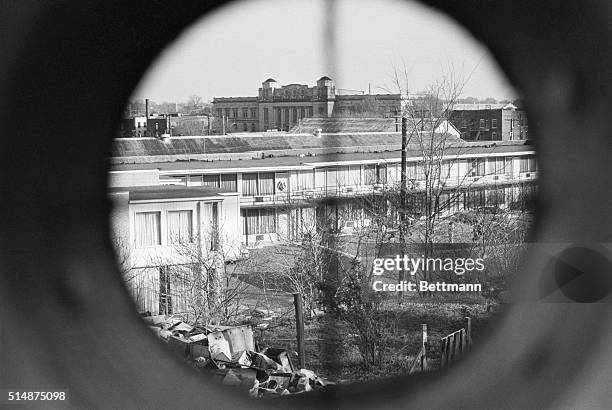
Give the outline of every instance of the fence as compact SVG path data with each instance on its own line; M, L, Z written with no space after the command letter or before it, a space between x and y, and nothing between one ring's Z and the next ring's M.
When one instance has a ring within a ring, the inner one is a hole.
M409 368L408 374L411 374L419 372L424 372L428 370L427 355L427 325L422 323L422 344L421 348L414 359Z
M471 318L466 316L466 327L458 330L448 335L441 339L441 350L440 369L449 366L470 349L471 341Z

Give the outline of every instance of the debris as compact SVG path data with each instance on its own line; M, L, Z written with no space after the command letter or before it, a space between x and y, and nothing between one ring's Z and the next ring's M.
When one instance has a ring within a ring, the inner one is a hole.
M164 340L167 341L173 335L171 331L165 329L161 329L158 333L158 336Z
M189 341L193 342L197 342L207 339L207 335L203 333L199 333L201 334L194 335L190 337L189 336Z
M175 332L183 332L187 333L192 331L193 330L193 326L191 326L183 322L179 322L175 324L168 328L168 330Z
M190 357L195 360L196 359L200 357L209 359L211 357L208 345L204 346L196 343L192 343L190 346Z
M293 373L294 369L293 365L286 350L282 349L274 348L269 348L264 351L265 355L273 360L277 363L281 365L280 370L287 373Z
M160 339L167 341L169 349L181 358L190 360L193 366L201 371L209 373L222 384L238 387L248 392L251 397L275 396L306 392L327 386L333 383L307 369L296 369L291 359L293 353L281 348L270 347L260 352L256 351L252 328L248 326L214 326L196 327L170 316L159 315L144 317L152 331L156 333ZM274 312L260 309L252 313L262 315L264 320L274 318ZM267 327L268 323L257 325L261 329Z
M180 338L176 336L171 336L168 340L168 345L171 351L178 356L183 358L189 355L189 342L184 339Z
M232 354L231 361L233 363L241 365L245 367L249 367L251 364L251 360L250 360L246 351L243 351L239 352L235 352Z
M156 326L161 324L165 322L166 320L166 316L164 315L158 315L154 316L146 316L141 318L148 324L152 326Z
M210 354L212 359L226 362L230 362L232 356L229 345L228 341L224 338L222 332L216 332L208 334L208 341Z

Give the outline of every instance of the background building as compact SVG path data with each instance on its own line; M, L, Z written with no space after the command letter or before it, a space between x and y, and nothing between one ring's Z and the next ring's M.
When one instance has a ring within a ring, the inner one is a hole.
M493 141L525 140L529 138L528 127L527 114L525 110L519 108L511 103L506 104L454 104L450 120L461 133L461 138L468 141L482 140Z
M359 116L375 114L382 117L395 115L401 111L401 96L397 94L372 95L368 94L341 94L336 88L331 78L325 76L320 78L314 87L301 84L289 84L280 86L272 77L263 82L257 97L214 97L213 102L213 110L217 117L226 119L226 132L242 132L263 131L272 129L288 131L303 118L341 116Z

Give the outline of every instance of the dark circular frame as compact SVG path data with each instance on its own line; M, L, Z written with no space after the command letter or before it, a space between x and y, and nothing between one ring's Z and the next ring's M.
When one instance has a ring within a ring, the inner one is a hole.
M477 347L464 361L446 372L353 385L271 401L254 401L212 383L174 359L148 332L137 316L120 278L109 238L109 204L106 194L109 148L124 103L155 56L189 25L226 1L185 0L181 2L133 0L129 2L94 0L41 2L34 0L4 3L0 23L0 115L3 132L0 191L1 226L0 251L2 346L0 388L68 388L71 407L145 408L242 407L387 407L412 406L419 408L462 407L508 408L599 405L612 403L608 383L612 361L612 330L609 303L543 303L537 299L538 279L545 273L543 257L534 255L527 260L515 288L517 297L483 344ZM602 0L577 2L537 1L456 1L428 0L423 2L453 17L490 49L512 83L523 90L541 166L537 224L534 240L539 243L607 244L612 234L612 189L609 135L612 100L612 3Z

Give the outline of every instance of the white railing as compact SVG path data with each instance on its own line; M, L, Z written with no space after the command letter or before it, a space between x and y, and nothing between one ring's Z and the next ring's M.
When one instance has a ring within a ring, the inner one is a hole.
M249 196L241 196L240 200L242 204L276 204L285 203L303 200L305 201L329 197L351 197L369 194L381 193L387 189L398 188L399 184L395 182L390 182L385 184L349 185L343 185L336 187L320 187L297 190L273 194L269 194ZM503 173L490 175L474 176L469 175L463 178L459 178L452 176L445 180L441 185L445 188L454 188L458 186L489 185L518 181L533 180L537 178L537 172L522 172L517 174L513 174ZM412 179L407 182L408 189L415 190L421 190L426 188L426 181Z

